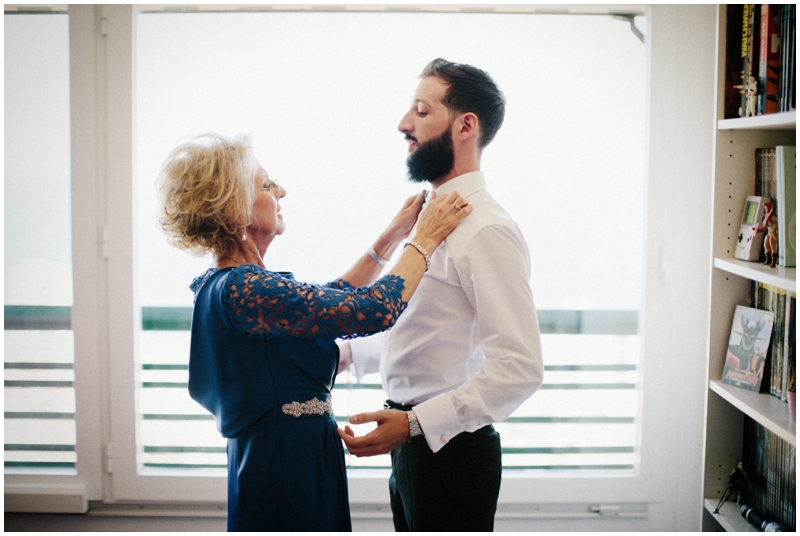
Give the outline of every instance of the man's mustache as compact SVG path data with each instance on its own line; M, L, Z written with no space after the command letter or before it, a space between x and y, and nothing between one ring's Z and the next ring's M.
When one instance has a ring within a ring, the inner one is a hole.
M406 134L405 136L405 140L409 140L414 142L418 144L418 140L413 136L409 135L411 134Z

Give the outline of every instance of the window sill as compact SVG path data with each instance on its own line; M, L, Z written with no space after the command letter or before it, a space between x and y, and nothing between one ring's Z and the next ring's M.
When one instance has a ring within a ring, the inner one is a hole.
M86 485L80 484L64 484L60 485L40 484L6 484L4 491L4 511L20 513L63 513L82 514L90 510Z

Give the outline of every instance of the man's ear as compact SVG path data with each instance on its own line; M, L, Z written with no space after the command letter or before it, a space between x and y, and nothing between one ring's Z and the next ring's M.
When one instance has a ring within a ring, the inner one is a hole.
M467 112L460 116L457 121L457 127L456 137L462 140L466 140L474 136L477 137L480 131L478 118L473 112Z

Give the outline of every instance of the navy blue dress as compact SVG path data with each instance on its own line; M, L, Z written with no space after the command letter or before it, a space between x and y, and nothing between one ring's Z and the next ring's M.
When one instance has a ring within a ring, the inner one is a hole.
M338 363L337 338L371 334L391 327L407 304L401 300L402 279L392 276L381 278L372 286L355 289L342 280L323 286L300 283L289 277L252 265L210 270L191 283L196 297L192 322L189 373L189 392L192 398L214 415L219 432L228 439L228 531L351 531L351 527L343 448L331 408L331 392Z

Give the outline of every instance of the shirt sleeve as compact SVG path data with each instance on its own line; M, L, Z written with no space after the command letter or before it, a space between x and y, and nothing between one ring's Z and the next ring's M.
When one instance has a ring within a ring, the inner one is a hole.
M459 252L452 252L463 290L476 313L481 345L485 358L479 370L469 376L466 382L457 388L434 397L413 407L431 450L436 452L460 432L472 432L491 423L503 421L541 386L543 379L543 362L539 326L529 282L530 272L528 251L520 234L507 226L492 226L481 229Z
M383 332L371 336L350 340L351 356L356 375L357 381L360 382L365 375L380 372L380 360L385 336Z
M402 300L403 279L393 275L386 276L367 287L353 288L341 281L325 286L302 283L283 277L279 274L247 265L232 270L225 283L227 294L224 303L237 329L244 334L269 338L312 338L331 339L353 337L372 334L391 327L408 304Z

